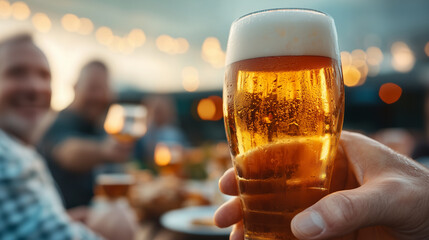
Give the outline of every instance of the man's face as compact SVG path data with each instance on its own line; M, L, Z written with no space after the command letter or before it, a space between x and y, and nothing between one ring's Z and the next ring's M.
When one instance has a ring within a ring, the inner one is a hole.
M86 117L93 121L97 122L102 120L106 112L108 107L112 100L112 95L111 90L109 84L108 76L107 72L103 69L97 66L93 66L88 68L82 72L80 81L76 87L76 97L82 107L85 108L84 110Z
M41 51L35 45L30 42L22 42L3 46L0 50L0 128L12 134L26 142L30 140L32 133L40 120L50 107L51 91L50 83L51 75L47 60Z

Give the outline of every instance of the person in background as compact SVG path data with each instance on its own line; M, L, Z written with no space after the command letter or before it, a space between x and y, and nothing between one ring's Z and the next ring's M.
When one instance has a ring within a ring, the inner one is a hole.
M50 86L51 74L47 59L40 49L34 44L31 36L26 34L20 34L0 42L0 192L0 239L99 239L96 235L82 225L71 220L64 209L51 177L42 158L31 146L32 133L43 116L49 109L51 96L51 90Z
M136 144L136 157L145 159L147 165L153 164L154 155L154 151L156 144L161 142L167 145L179 145L184 146L189 145L185 135L181 129L177 127L177 114L174 100L167 96L151 96L146 102L149 111L148 116L148 131L144 137Z
M103 129L103 122L108 108L113 99L113 95L109 85L109 77L108 70L105 64L100 61L91 61L84 66L81 71L77 82L75 86L75 98L69 107L60 112L51 125L42 136L38 143L38 151L45 157L48 166L58 186L64 202L66 209L70 209L80 206L88 206L94 195L93 188L94 190L95 173L98 167L105 164L114 163L120 163L128 160L133 147L132 145L119 142L106 134Z
M382 129L373 134L372 138L381 143L389 147L395 151L406 156L410 157L414 147L415 141L413 137L407 130L400 128L385 128L387 129Z

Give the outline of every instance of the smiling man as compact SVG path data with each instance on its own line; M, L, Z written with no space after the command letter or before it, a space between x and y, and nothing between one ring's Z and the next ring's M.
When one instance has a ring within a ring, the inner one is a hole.
M33 42L30 35L19 35L6 40L0 43L0 217L0 239L98 239L98 237L80 224L72 222L66 213L50 176L44 164L42 159L30 145L30 140L36 126L50 107L51 89L50 85L51 75L49 66L46 58L42 52Z

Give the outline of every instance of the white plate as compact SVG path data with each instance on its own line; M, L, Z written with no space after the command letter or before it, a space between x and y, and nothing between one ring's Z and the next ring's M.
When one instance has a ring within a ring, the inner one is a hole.
M191 224L193 220L198 219L212 218L217 208L216 206L206 206L204 207L191 207L175 210L168 212L161 217L161 224L166 228L174 231L183 233L196 235L215 236L227 236L231 232L231 228L226 228L222 229L215 226L204 226Z

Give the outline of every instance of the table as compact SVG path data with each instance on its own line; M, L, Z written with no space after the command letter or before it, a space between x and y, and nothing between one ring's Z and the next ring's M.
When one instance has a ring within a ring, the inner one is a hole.
M141 224L137 233L135 240L228 240L230 236L200 236L184 234L171 231L162 227L159 223L155 222L146 222Z

